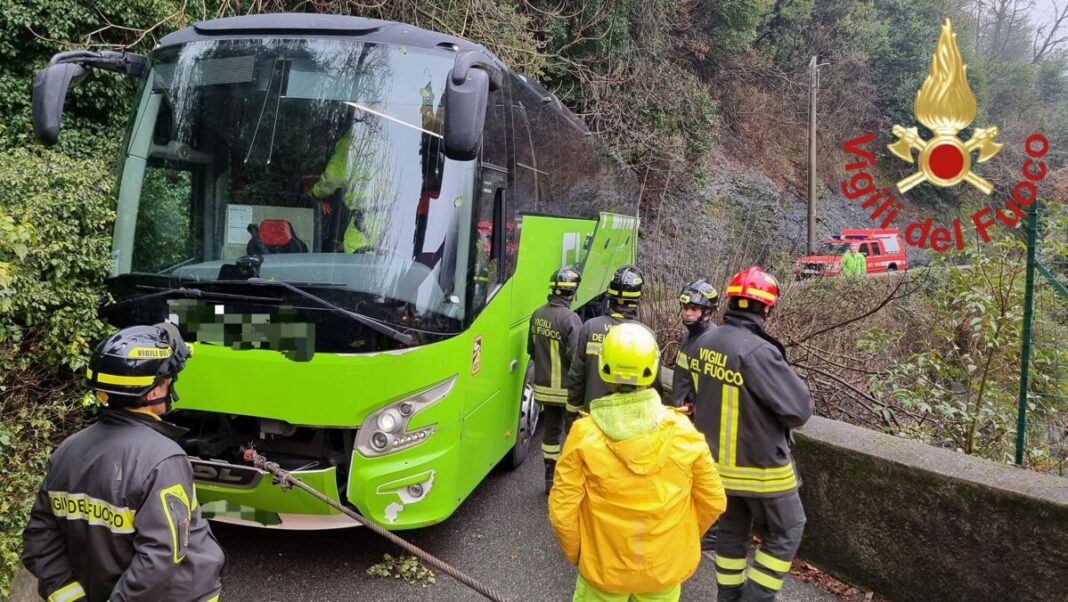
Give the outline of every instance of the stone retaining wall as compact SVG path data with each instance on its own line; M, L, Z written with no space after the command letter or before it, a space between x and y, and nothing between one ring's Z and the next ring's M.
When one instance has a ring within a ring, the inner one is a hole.
M971 602L1068 601L1068 480L1003 465L815 416L798 434L794 452L803 482L801 493L808 519L799 556L851 583L874 590L895 602L964 601Z

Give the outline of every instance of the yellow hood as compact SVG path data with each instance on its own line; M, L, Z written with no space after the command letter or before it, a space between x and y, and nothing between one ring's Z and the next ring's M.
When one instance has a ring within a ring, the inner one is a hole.
M667 411L661 403L659 395L650 388L634 392L614 394L592 401L590 416L609 440L607 446L630 471L639 475L649 475L659 471L669 456L669 442L675 431L675 421L663 421Z

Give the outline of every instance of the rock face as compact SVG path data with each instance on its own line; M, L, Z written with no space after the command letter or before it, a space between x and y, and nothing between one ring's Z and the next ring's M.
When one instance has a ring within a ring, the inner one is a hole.
M749 265L758 264L777 271L781 277L786 277L793 260L805 254L807 239L807 200L795 192L805 193L807 184L801 181L795 186L784 188L760 171L737 163L716 150L709 155L708 174L705 181L690 187L691 191L679 194L666 193L663 199L648 203L641 215L643 221L639 260L641 264L655 266L655 272L687 272L693 275L715 276ZM845 228L873 228L877 226L858 202L847 199L836 187L823 186L817 202L817 240L823 240ZM908 247L910 260L922 259L923 252ZM907 220L899 219L898 224L907 224Z

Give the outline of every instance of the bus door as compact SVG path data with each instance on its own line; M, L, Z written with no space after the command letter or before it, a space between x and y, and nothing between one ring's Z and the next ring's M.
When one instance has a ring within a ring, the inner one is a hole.
M509 212L509 179L505 110L506 104L492 93L486 116L474 230L474 258L470 275L470 314L473 318L468 333L472 341L471 371L463 418L463 461L480 480L482 474L476 467L489 471L511 443L505 432L514 427L516 413L508 396L515 371L511 365L515 357L509 326L511 289L505 284L509 263L507 255Z
M596 227L587 246L587 250L582 264L583 277L575 301L580 304L606 291L616 267L635 262L636 258L638 220L636 217L602 212Z

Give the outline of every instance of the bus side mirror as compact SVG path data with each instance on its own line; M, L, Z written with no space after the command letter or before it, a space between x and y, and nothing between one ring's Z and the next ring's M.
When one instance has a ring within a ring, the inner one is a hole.
M41 70L35 78L32 95L33 125L36 136L45 145L54 145L58 139L66 94L70 86L81 80L86 75L86 69L78 64L70 63L61 63L51 65Z
M480 147L485 121L489 90L489 76L483 69L475 68L467 71L466 76L458 83L453 75L449 77L446 90L444 134L445 153L447 158L460 161L473 160L477 155Z
M455 59L446 87L444 137L445 154L448 159L467 161L477 157L480 147L484 128L489 91L500 90L503 79L502 66L484 51L471 49L460 52Z

